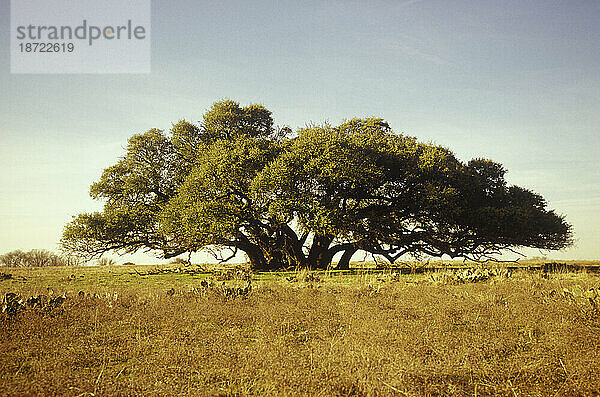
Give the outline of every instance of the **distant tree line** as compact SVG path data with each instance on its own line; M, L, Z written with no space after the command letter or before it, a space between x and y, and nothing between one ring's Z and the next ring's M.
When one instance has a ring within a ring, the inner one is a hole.
M34 249L27 252L20 250L16 250L0 255L0 265L8 267L40 267L63 266L78 266L85 263L82 258L72 255L65 254L59 255L50 251L42 249Z

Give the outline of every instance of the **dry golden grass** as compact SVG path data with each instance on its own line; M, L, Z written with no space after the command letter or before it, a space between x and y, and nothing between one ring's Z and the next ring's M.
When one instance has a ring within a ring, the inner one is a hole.
M519 273L508 279L447 286L429 281L426 275L393 277L369 274L353 276L318 275L320 280L307 281L304 273L291 282L284 277L263 277L254 283L249 297L225 298L219 282L210 288L201 287L202 278L173 275L138 277L116 268L70 269L30 271L2 270L25 275L27 281L16 279L0 282L0 293L11 291L24 295L41 293L51 287L56 295L67 291L70 297L60 309L47 313L28 309L15 317L3 316L0 325L0 395L316 395L391 395L514 396L599 395L600 387L600 316L584 301L573 301L548 292L580 284L584 289L600 287L600 277L583 273L551 275L548 279L537 274ZM118 292L118 298L77 298L78 289L97 293Z

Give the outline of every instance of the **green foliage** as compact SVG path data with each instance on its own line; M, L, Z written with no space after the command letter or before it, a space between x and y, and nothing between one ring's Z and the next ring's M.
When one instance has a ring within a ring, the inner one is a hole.
M345 268L356 250L363 250L393 262L404 254L461 257L484 260L504 250L526 246L544 249L561 249L571 244L571 228L562 217L547 209L542 197L521 187L507 186L502 165L483 159L476 159L464 164L447 148L419 142L414 138L394 133L386 122L379 118L352 119L337 126L313 126L301 129L292 137L288 128L275 128L270 112L261 105L242 107L230 99L213 104L198 126L182 120L173 125L169 135L155 129L131 137L124 157L104 172L100 181L91 186L91 197L106 200L103 212L78 215L65 229L62 242L65 249L95 255L111 250L130 252L145 249L157 251L166 257L174 257L183 253L207 250L224 261L243 251L255 269L271 269L290 266L321 268L329 267L335 254L342 253L338 267Z
M244 136L258 138L269 138L274 132L273 122L271 112L266 109L261 105L254 104L247 107L240 107L238 103L230 100L225 100L220 102L216 102L208 112L203 117L204 122L203 126L206 133L214 140L222 139L226 140L230 140L240 136Z
M180 154L183 160L188 164L192 164L196 155L202 148L213 140L213 137L203 131L197 126L184 120L181 120L173 125L171 129L172 136L171 140L176 152Z
M260 201L253 198L249 187L257 172L276 156L279 150L272 142L249 137L241 137L235 140L219 140L198 156L196 166L181 187L178 195L172 200L162 213L162 230L171 240L172 244L187 246L194 250L210 245L232 246L243 229L257 239L260 232L260 223L267 212Z

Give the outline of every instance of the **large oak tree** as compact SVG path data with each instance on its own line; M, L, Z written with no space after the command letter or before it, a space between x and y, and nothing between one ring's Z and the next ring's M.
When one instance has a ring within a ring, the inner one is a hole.
M489 259L504 251L528 247L550 250L560 249L571 245L571 227L561 216L546 208L546 202L541 196L521 187L507 185L501 165L485 159L475 159L463 164L447 148L418 142L415 138L395 134L381 118L353 119L336 126L310 126L293 133L287 128L275 129L270 111L259 105L241 106L232 100L214 103L198 126L183 120L173 125L169 134L154 129L130 138L125 155L114 165L105 170L100 181L91 186L91 196L105 201L104 211L79 215L65 227L62 244L65 249L93 256L109 251L132 252L142 249L156 251L166 258L205 249L226 260L241 250L255 269L273 269L290 266L325 268L330 266L335 255L340 254L338 268L347 268L352 255L360 249L393 262L405 254Z

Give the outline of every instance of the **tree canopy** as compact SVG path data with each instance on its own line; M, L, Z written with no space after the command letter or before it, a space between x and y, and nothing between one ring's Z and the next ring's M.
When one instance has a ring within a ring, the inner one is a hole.
M108 251L125 252L152 250L167 258L206 249L224 261L243 251L255 269L274 269L291 266L327 268L338 253L338 268L347 268L352 255L360 249L393 262L405 254L489 259L504 251L528 247L550 250L565 248L572 243L571 227L562 216L549 209L543 197L524 188L507 185L503 166L488 159L475 159L464 164L448 148L419 142L415 138L395 133L385 121L377 118L351 119L339 125L308 126L293 132L288 128L275 128L270 111L260 105L241 106L232 100L214 103L198 125L182 120L172 125L169 133L156 129L130 137L124 156L116 164L105 169L100 180L90 187L91 197L105 201L104 211L77 215L65 228L61 242L64 249L96 257Z

